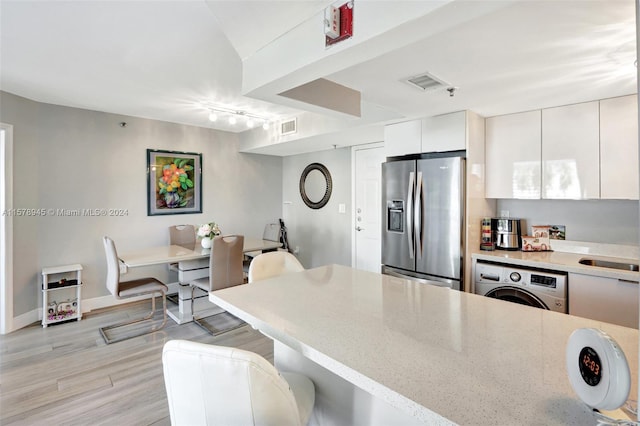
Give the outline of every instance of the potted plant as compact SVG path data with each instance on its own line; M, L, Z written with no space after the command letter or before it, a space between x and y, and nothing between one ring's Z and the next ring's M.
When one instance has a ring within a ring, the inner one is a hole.
M197 236L201 238L201 244L203 248L211 248L212 244L212 241L215 236L221 235L220 229L217 223L213 222L200 225L197 232Z

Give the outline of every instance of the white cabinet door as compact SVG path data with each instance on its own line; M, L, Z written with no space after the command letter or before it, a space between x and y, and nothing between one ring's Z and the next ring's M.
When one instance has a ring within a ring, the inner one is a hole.
M486 118L486 197L506 199L514 198L523 199L539 199L541 184L541 110Z
M542 199L600 199L599 146L599 101L552 108L542 109Z
M591 319L620 325L637 329L639 320L639 286L637 281L628 281L580 274L570 273L568 285L569 293L569 314Z
M387 157L421 153L421 120L412 120L410 121L386 125L384 129L385 156Z
M426 118L422 120L422 152L440 152L462 150L466 150L466 111L457 112Z
M638 108L636 95L600 100L600 125L601 199L632 199L637 200L639 196L638 183L639 170L638 153Z

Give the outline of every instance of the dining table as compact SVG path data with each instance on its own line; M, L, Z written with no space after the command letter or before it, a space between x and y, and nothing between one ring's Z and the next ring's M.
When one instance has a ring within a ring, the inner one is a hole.
M191 302L191 290L189 282L195 279L209 276L209 260L212 248L205 248L198 244L193 247L186 247L178 245L165 245L148 247L117 254L121 265L121 271L125 271L129 268L135 268L166 264L171 265L171 269L176 270L178 277L178 290L176 303L169 306L167 312L169 317L180 325L192 321ZM275 250L282 246L282 242L256 238L244 237L243 253L258 253ZM207 304L209 309L221 309L208 302L206 296L199 298Z

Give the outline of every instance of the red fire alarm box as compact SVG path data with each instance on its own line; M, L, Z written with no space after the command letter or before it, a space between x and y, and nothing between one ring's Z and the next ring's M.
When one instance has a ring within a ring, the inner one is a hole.
M325 10L325 46L329 46L346 39L350 38L353 34L353 13L354 1L351 0L338 7L330 6ZM326 18L332 18L330 20Z
M325 33L328 38L334 39L340 36L340 9L334 6L330 6L325 9Z

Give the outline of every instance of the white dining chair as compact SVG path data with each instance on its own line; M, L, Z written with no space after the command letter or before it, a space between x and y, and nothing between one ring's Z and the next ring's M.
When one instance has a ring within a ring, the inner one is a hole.
M264 240L278 242L280 241L281 228L279 224L275 223L269 223L264 226L262 238ZM254 258L262 253L261 251L254 251L252 252L248 252L244 254L243 269L244 273L248 275L249 268L251 263ZM274 251L278 249L273 249Z
M173 425L265 425L282 426L307 424L312 412L315 401L315 390L313 382L305 376L296 373L278 372L274 366L258 354L236 348L219 346L183 340L171 340L164 345L162 357L164 377L171 423Z
M288 252L282 251L270 252L260 254L253 259L249 267L248 278L249 283L288 273L303 271L304 267L294 255Z
M103 240L107 263L107 270L106 287L117 300L135 297L143 295L150 296L152 305L151 310L146 316L138 319L129 320L98 328L106 344L110 344L157 331L161 329L166 325L167 319L166 294L168 287L157 279L152 277L148 277L127 281L120 281L120 273L118 256L115 245L112 239L105 236ZM151 324L150 328L144 328L131 334L125 334L120 337L109 337L107 333L126 326L145 321L151 321L154 315L156 309L155 304L157 295L162 298L163 308L163 319L160 325Z

